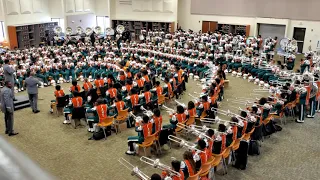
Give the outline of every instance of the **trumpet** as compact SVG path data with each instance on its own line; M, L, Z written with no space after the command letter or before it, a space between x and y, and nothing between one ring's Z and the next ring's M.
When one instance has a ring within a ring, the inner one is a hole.
M140 159L140 161L144 162L145 163L154 167L155 168L157 168L163 171L167 171L170 175L171 176L176 176L180 177L181 176L180 173L177 172L171 169L171 167L161 163L158 158L154 160L144 156L143 155Z
M193 150L202 152L204 152L196 148L196 144L190 142L178 137L171 135L169 135L168 138L169 140L177 143L181 146L190 150Z
M149 117L152 117L153 116L153 112L144 108L142 105L140 108L140 109L145 112L143 113Z
M195 128L195 127L191 125L192 126L188 126L184 124L180 123L178 123L177 126L183 129L189 130L194 134L198 136L200 136L204 137L208 139L211 139L212 141L212 138L208 136L203 132L201 132Z
M128 169L132 171L132 175L135 176L137 176L139 179L144 180L150 180L151 178L149 177L144 173L140 170L139 169L139 168L134 166L126 160L124 158L120 158L119 160L118 158L118 162L124 166Z

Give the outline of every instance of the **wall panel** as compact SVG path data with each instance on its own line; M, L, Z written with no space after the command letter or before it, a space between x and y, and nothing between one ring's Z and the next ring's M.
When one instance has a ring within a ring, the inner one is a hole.
M320 20L318 10L320 6L320 1L318 0L261 0L204 0L191 0L191 14L204 15L217 15L230 16L253 17L259 17L287 19L310 20Z
M31 14L32 10L32 0L20 0L20 10L21 14Z
M41 0L32 0L33 12L34 13L42 13L43 11L43 1Z
M5 9L6 8L7 15L18 15L19 13L19 7L20 9L19 5L20 7L19 2L19 0L5 0L6 5Z

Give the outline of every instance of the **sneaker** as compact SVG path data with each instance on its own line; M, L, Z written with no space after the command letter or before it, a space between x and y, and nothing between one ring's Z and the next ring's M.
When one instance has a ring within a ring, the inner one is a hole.
M128 150L127 152L126 150L126 154L129 155L135 155L135 152L133 151Z
M66 124L71 124L71 120L66 120Z
M24 88L21 88L21 91L24 91Z
M21 89L18 89L18 92L21 92Z
M50 109L50 113L53 113L53 109Z
M88 132L91 132L91 128L88 128Z
M307 118L314 118L316 116L312 115L314 116L310 115L307 115Z
M68 121L66 120L64 120L63 124L67 124Z
M304 123L304 120L301 120L297 119L296 122L299 123Z

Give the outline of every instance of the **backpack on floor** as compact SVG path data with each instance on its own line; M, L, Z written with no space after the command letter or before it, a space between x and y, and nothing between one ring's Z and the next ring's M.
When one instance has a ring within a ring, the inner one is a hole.
M260 149L258 141L252 140L250 140L248 154L251 155L260 155Z
M98 132L94 132L92 138L95 140L100 140L105 138L105 137L104 130L106 134L106 136L110 136L111 135L111 131L107 129L104 129L103 131L102 127Z
M248 155L248 151L249 143L250 142L241 140L240 143L239 149L235 151L236 155L236 159L234 167L239 168L237 169L245 170L247 166Z

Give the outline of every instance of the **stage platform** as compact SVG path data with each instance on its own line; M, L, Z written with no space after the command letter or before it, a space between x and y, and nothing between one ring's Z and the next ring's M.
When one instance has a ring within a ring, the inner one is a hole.
M17 101L14 101L14 109L15 111L29 107L30 107L30 104L28 96L16 96Z

